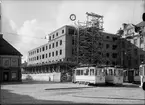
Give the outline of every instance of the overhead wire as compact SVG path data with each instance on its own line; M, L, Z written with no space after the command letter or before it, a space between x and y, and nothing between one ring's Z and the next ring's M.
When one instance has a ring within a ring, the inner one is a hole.
M40 37L28 36L23 34L19 34L10 32L3 32L4 35L11 35L21 37L25 37L38 39L43 39L47 40L46 35L44 38Z

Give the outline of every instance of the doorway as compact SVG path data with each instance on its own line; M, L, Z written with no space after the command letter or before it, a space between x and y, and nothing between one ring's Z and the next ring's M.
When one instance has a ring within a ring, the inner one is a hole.
M3 80L4 82L8 82L9 80L9 72L3 72Z

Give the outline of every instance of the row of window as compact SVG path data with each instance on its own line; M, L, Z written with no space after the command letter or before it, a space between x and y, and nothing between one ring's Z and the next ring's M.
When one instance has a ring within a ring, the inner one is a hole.
M54 55L54 52L50 53L49 52L49 57L47 54L43 54L39 56L35 57L29 58L29 61L35 61L40 59L44 59L52 56L52 57L57 56L59 55L57 54L62 55L62 50L58 50L60 51L56 51Z
M47 44L46 46L43 46L41 50L41 48L36 50L29 53L29 55L33 55L42 51L44 51L48 49L48 48ZM56 47L58 47L58 45L62 45L62 40L60 40L56 42ZM53 43L51 44L53 45L49 44L49 49L54 48L55 47L55 43ZM36 51L37 51L37 52L36 53Z
M53 34L52 36L49 36L49 40L51 40L55 38L55 35L57 37L58 36L58 32L55 33L57 34ZM62 31L62 34L64 34L64 28Z
M114 41L118 40L118 38L116 37L112 37L113 42ZM106 36L106 39L110 39L110 36Z
M116 45L112 45L112 50L116 50L118 46ZM106 49L109 49L110 45L108 44L106 44Z
M91 70L87 69L85 70L76 70L76 75L91 75L89 76L96 75L102 75L105 74L101 71L103 70L99 70L95 71L95 69L89 69Z

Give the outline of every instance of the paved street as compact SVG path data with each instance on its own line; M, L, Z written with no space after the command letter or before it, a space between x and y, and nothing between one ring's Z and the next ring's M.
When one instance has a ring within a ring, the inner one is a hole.
M80 103L85 104L83 103L108 104L136 104L136 105L140 104L144 104L144 91L140 88L135 85L129 86L131 85L121 86L123 87L113 86L88 86L81 84L65 83L61 83L35 82L22 82L24 83L16 84L3 84L1 88L1 103L4 104L12 104L17 103L21 104L26 103L36 104L55 103L53 104L58 103L58 104L63 103L69 104L70 103Z

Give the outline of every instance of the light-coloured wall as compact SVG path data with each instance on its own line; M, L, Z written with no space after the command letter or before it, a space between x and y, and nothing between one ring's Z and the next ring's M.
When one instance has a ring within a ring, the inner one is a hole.
M49 40L47 44L46 44L31 50L28 52L28 65L34 65L38 64L47 63L57 62L61 60L62 61L66 60L68 56L69 58L71 55L71 51L72 53L71 49L72 49L70 45L71 45L71 36L68 35L67 31L69 27L72 27L70 26L64 26L51 33L50 34L49 36L51 36L51 40ZM42 52L42 47L44 46L45 48L46 49L46 45L48 49L47 50L43 51ZM36 60L30 61L29 60L29 59L33 58L36 57ZM45 56L44 60L43 58L42 60L42 54L44 54ZM29 53L30 53L33 52L35 53L33 55L29 55ZM62 45L60 45L60 40L62 40ZM56 48L56 42L58 42L58 46ZM60 56L60 50L62 50L62 54ZM56 51L58 51L58 55L56 57ZM52 48L53 42L54 44L54 48ZM39 49L39 53L37 53L37 49ZM54 52L54 56L52 56L52 52ZM39 56L39 60L37 60L37 56ZM51 47L49 50L49 45L51 45ZM51 53L51 55L49 58L49 53ZM40 49L41 47L41 51L40 53ZM47 58L46 58L46 54L47 54ZM58 35L55 34L58 33ZM61 31L63 30L64 32ZM54 34L54 39L53 37ZM41 55L41 60L40 58Z
M53 72L55 73L48 73L34 74L22 74L22 80L26 80L28 78L35 81L47 81L60 82L61 80L61 73L57 73ZM31 78L28 77L29 75L30 77Z

